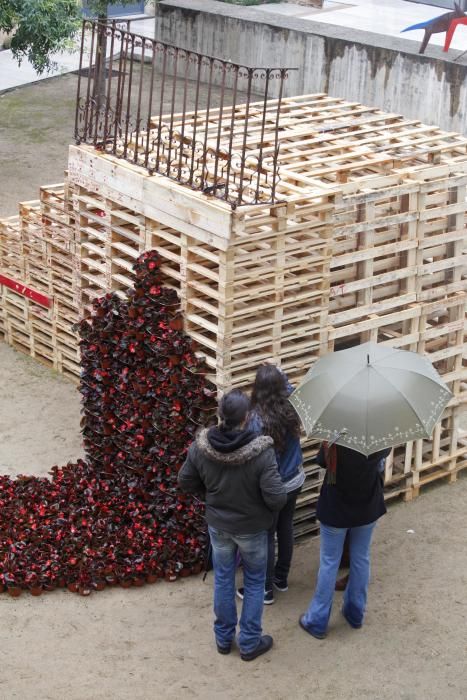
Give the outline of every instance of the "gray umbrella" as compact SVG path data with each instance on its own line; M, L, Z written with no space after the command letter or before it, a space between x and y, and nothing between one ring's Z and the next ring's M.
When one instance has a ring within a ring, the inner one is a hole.
M416 439L430 436L435 425L451 397L451 393L427 358L414 353L372 343L366 343L349 349L335 352L320 358L308 372L301 384L289 398L297 411L308 435L333 442L338 434L337 444L346 446L366 455Z

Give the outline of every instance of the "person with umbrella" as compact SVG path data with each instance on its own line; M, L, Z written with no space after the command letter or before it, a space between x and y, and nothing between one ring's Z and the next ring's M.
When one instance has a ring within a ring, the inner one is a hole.
M339 569L350 569L350 531L348 530L344 541L343 550L339 566ZM345 591L349 578L349 573L346 573L345 575L337 579L335 586L335 591ZM378 469L380 473L382 482L384 486L384 478L386 458L385 457L380 460ZM315 461L318 463L320 455L318 455ZM321 458L320 463L321 466L325 467Z
M325 636L330 616L337 574L346 536L349 536L350 564L349 578L345 589L342 613L351 627L358 628L362 626L366 604L370 570L370 545L376 522L386 511L381 475L379 465L390 453L390 448L366 456L352 449L336 444L329 446L326 442L321 448L316 461L328 470L320 492L317 507L317 517L320 522L320 563L316 590L307 612L300 617L300 625L313 636L320 638Z
M326 476L318 499L317 516L321 524L320 561L316 590L307 610L299 619L300 626L312 636L321 639L326 636L332 606L337 574L345 537L349 532L350 548L350 573L345 592L342 613L351 627L356 629L362 626L365 612L370 571L370 545L376 522L386 512L381 474L381 463L395 445L429 436L451 397L451 393L428 360L420 355L372 343L365 344L324 356L312 368L290 399L302 419L307 434L325 440L318 455L318 462L326 467Z

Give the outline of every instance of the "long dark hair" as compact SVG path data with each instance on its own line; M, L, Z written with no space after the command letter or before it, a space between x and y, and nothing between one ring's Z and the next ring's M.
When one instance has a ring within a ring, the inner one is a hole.
M288 391L285 377L275 366L266 364L259 367L257 371L251 397L251 409L258 413L263 423L263 432L273 438L276 449L280 452L284 451L287 435L299 436L301 427L300 420L292 405L288 400Z

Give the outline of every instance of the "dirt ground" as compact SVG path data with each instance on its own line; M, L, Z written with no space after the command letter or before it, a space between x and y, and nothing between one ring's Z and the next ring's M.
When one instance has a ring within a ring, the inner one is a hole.
M17 213L17 203L39 198L39 186L62 182L67 161L68 146L73 140L74 115L77 81L77 75L70 74L13 90L0 95L0 150L1 158L0 181L0 217L10 216Z
M275 646L271 653L249 664L242 663L236 650L228 658L216 654L211 629L212 573L203 584L201 577L127 590L111 588L85 599L67 592L55 592L36 599L25 593L19 600L0 595L0 615L2 630L0 698L6 700L128 700L255 697L259 699L371 700L464 700L467 696L467 601L464 594L467 586L466 510L467 478L461 478L456 485L437 485L411 504L395 503L378 526L373 551L373 571L367 619L363 630L352 631L339 615L341 593L336 598L328 639L320 642L306 635L296 623L311 597L318 561L318 540L310 540L297 547L288 594L277 594L276 603L264 611L264 629L274 636ZM81 455L79 428L79 394L74 386L0 343L1 400L0 405L1 467L4 473L46 473L49 467Z

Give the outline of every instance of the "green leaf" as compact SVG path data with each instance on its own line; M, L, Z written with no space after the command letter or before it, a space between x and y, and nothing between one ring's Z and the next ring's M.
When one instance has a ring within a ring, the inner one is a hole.
M27 59L39 74L50 70L55 67L51 54L69 49L71 39L75 37L81 25L82 15L82 4L77 0L0 0L0 30L8 33L12 33L11 48L13 55L20 64L23 59ZM135 0L116 0L109 2L102 0L89 0L88 6L93 14L106 17L108 4L129 4Z

